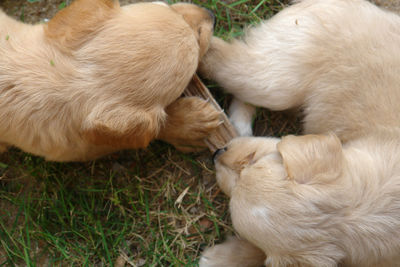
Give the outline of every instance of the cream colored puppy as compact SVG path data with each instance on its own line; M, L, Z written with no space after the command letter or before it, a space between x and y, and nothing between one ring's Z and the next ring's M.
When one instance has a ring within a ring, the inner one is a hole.
M208 48L213 28L213 17L207 10L188 4L177 4L170 6L158 3L142 3L120 7L117 2L110 0L77 0L60 12L47 24L27 25L8 17L0 10L0 150L5 150L7 146L16 146L25 151L57 161L67 161L88 160L121 149L139 148L146 147L151 140L158 138L170 142L182 150L188 150L204 145L202 140L219 124L219 114L212 106L199 98L179 98L197 69L198 62Z
M202 72L219 83L239 99L250 104L278 110L300 107L304 110L304 130L307 135L299 137L269 138L242 137L234 140L216 156L217 180L223 191L231 197L230 208L233 225L240 237L206 250L200 262L200 266L316 266L335 266L340 263L346 266L400 266L400 93L400 17L361 0L305 0L284 10L270 20L248 31L244 41L234 41L230 43L214 38L202 66Z

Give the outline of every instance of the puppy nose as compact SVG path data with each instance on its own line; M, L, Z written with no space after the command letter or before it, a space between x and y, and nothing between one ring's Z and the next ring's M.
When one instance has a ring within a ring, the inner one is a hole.
M211 18L213 22L213 27L215 30L216 22L215 16L211 10L206 8L206 9L209 14L209 15Z
M212 157L213 162L215 162L221 154L223 154L227 149L225 146L224 148L218 149L215 151Z

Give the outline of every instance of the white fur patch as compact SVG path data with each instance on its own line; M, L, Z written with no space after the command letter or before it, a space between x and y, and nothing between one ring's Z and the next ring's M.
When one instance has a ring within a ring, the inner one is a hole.
M169 5L164 2L160 1L156 1L151 3L164 6L168 6Z
M229 118L235 128L240 136L251 136L253 135L252 128L252 124L253 118L255 111L255 107L254 107L243 102L235 98L230 105L228 113L229 113Z
M251 213L253 217L259 218L264 221L268 221L269 219L269 212L268 208L267 208L263 206L253 206L255 207L251 207Z

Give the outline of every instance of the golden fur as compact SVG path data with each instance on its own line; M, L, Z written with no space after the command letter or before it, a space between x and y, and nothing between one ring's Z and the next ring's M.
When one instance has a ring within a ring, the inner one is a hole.
M223 191L231 197L230 208L233 225L240 237L206 250L200 262L200 266L318 266L400 266L400 64L400 17L362 0L305 0L284 10L270 20L248 31L244 41L236 40L230 43L214 38L201 66L202 72L222 85L238 99L247 103L277 110L301 107L304 111L304 136L289 136L281 138L242 137L232 140L225 152L221 151L216 160L217 180ZM236 250L244 246L248 257L242 257ZM247 261L250 256L254 261Z
M213 18L207 10L190 4L177 4L170 6L160 3L141 3L120 7L117 2L110 0L77 0L68 7L59 12L48 24L28 25L16 21L0 12L0 149L5 150L7 146L15 146L34 154L44 156L47 160L62 161L88 160L121 149L142 148L147 146L152 139L159 138L171 143L183 150L193 150L195 146L204 146L202 140L219 124L219 114L213 107L199 98L179 98L195 72L200 58L208 48L213 28ZM202 117L202 123L194 118ZM181 130L174 129L171 124Z

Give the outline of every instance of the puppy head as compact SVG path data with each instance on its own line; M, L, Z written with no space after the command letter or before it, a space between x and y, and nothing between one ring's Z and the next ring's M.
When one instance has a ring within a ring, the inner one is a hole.
M338 138L333 135L308 135L304 136L290 136L284 137L279 143L279 139L273 138L265 138L245 137L237 138L231 141L223 153L216 158L216 174L219 185L224 192L230 196L233 189L240 178L242 171L256 168L256 172L270 179L275 180L289 184L313 184L328 183L336 179L341 173L343 157L341 144ZM257 163L262 160L262 167Z
M213 27L215 19L214 15L208 10L192 4L183 3L179 3L171 6L171 8L181 15L186 22L192 29L198 41L200 49L199 54L199 58L201 59L208 49L211 38L213 34Z
M58 12L54 18L45 26L45 33L48 39L50 40L62 50L67 51L75 49L91 39L106 23L120 12L118 1L108 0L74 0L71 5ZM207 50L213 32L214 16L210 11L192 4L178 3L169 7L180 15L193 31L199 45L199 59L203 56ZM168 8L168 5L162 2L154 2L148 5L141 5L142 9L146 6L146 12L160 12L160 16L164 17L165 13L161 14L160 10L155 8L152 11L149 7L153 4L164 6ZM128 5L123 9L135 8L140 5ZM130 24L138 21L125 20L125 24Z
M246 137L240 137L232 140L225 149L219 151L214 158L216 169L216 176L220 187L226 194L230 196L231 192L239 178L243 169L252 165L260 159L261 157L270 153L277 152L276 145L280 140L276 138Z
M301 184L310 183L321 183L328 182L338 177L341 172L343 160L342 148L340 140L333 134L331 135L309 135L297 137L295 136L285 136L277 146L277 148L283 158L283 162L289 178Z

